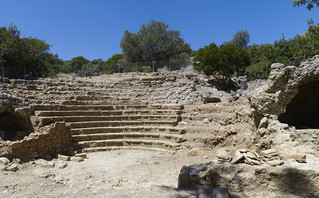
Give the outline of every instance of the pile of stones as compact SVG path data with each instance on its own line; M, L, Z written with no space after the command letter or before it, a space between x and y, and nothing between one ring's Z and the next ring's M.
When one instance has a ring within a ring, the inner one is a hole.
M274 149L270 149L266 150L260 152L260 156L257 152L248 150L249 149L238 149L235 153L234 157L229 156L227 152L225 150L221 149L217 152L217 157L219 162L228 162L232 164L247 163L245 164L254 165L260 165L266 163L269 165L274 166L282 165L285 162L281 159L278 151Z

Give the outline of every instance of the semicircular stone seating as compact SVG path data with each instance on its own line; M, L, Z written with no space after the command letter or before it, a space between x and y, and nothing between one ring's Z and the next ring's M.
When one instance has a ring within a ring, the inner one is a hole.
M178 123L182 120L182 113L183 105L173 104L150 104L147 100L149 96L145 91L145 79L142 84L135 80L135 84L122 82L112 86L98 85L87 82L72 82L72 84L64 82L42 81L31 81L17 80L6 85L6 89L9 93L18 97L22 98L30 104L33 114L31 121L35 129L47 126L56 122L65 122L71 126L71 130L74 150L78 152L87 152L104 151L118 149L139 149L164 150L173 150L178 149L184 140L183 136L185 130L177 127ZM137 93L133 99L130 95L133 93Z

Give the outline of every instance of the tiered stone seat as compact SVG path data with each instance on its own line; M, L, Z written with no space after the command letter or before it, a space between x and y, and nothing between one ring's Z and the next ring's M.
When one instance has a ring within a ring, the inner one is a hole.
M80 150L89 152L94 151L124 148L171 149L176 149L184 139L182 135L186 131L175 127L181 119L183 105L165 105L170 99L170 93L179 93L179 87L172 87L169 94L166 87L161 87L166 83L170 83L174 82L175 78L169 79L163 77L136 78L110 83L95 83L87 81L69 80L38 80L34 81L20 80L13 80L3 85L6 92L20 98L29 103L33 113L31 120L36 130L48 126L53 123L63 121L70 125L74 143L74 148ZM174 100L173 104L176 103L175 97Z
M148 105L144 104L138 105L61 105L35 104L31 106L34 111L34 117L31 118L36 127L42 127L58 121L64 121L71 126L71 130L74 143L73 147L77 150L84 152L104 151L112 149L128 148L165 149L177 149L184 140L182 135L186 131L175 127L181 119L183 105ZM79 98L89 101L87 97L81 96ZM98 97L89 97L93 99L102 99Z

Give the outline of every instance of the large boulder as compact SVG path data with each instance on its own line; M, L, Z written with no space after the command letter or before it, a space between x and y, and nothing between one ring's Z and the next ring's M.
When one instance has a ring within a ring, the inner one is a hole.
M217 89L208 87L201 87L199 91L200 94L204 103L212 103L219 102L221 101L219 93Z

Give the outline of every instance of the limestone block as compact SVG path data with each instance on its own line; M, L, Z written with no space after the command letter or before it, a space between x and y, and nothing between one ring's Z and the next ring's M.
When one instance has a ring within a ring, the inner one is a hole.
M63 155L59 154L58 157L58 159L65 161L70 161L70 156Z
M76 156L70 158L72 162L73 161L76 162L81 162L85 160L81 157L74 157Z

